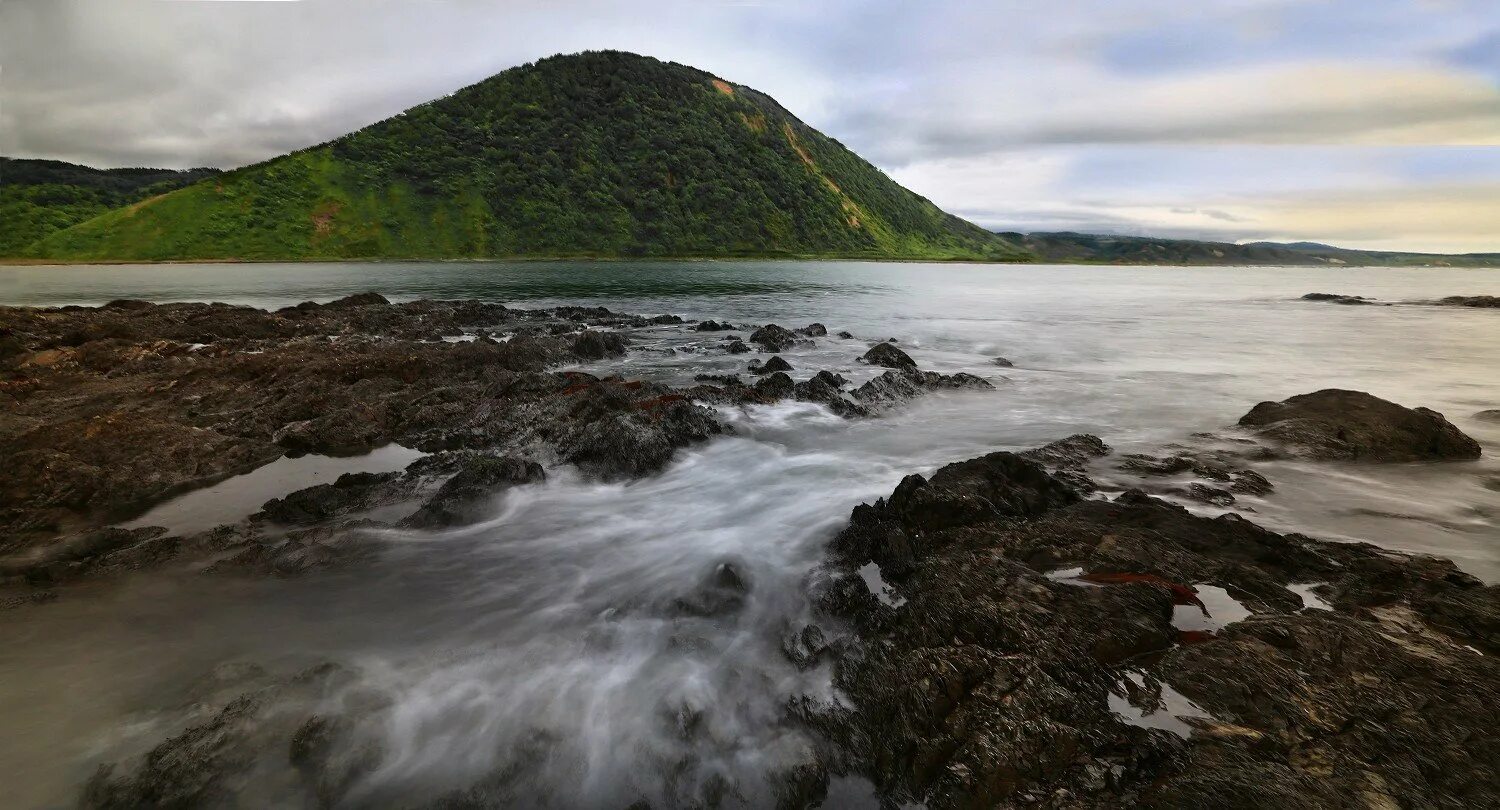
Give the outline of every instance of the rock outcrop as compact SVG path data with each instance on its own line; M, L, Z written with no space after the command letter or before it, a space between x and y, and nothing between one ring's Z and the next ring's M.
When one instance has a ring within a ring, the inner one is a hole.
M888 803L919 801L929 807L1054 806L1059 807L1486 806L1500 801L1500 711L1490 696L1500 682L1500 588L1484 585L1445 561L1270 532L1234 515L1203 518L1136 491L1109 501L1080 499L1067 484L1020 455L996 453L905 479L887 499L858 507L831 546L831 578L821 590L820 604L854 635L809 647L802 634L788 639L789 658L831 658L846 705L813 703L802 710L832 745L824 759L872 779ZM1099 448L1081 439L1029 454L1068 463ZM864 572L874 566L884 591L876 593Z
M1280 402L1261 402L1239 420L1239 424L1298 453L1315 459L1396 462L1476 459L1482 451L1477 441L1461 432L1438 412L1425 408L1410 409L1363 392L1338 389L1328 389L1296 396Z

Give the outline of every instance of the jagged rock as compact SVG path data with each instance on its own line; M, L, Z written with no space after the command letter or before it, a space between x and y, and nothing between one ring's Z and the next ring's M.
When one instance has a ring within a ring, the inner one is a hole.
M819 605L855 634L828 650L843 705L811 706L809 722L848 749L854 768L872 780L886 802L917 795L931 808L1022 806L1090 807L1343 806L1352 795L1377 806L1487 806L1500 800L1500 771L1486 752L1500 749L1500 710L1489 696L1500 679L1500 587L1484 585L1445 561L1270 532L1232 514L1210 520L1134 490L1111 502L1077 499L1062 482L1020 456L998 453L943 468L929 480L910 475L887 499L854 508L849 525L834 541L831 577L819 593ZM1173 606L1202 604L1206 621L1238 618L1201 590L1212 583L1225 589L1253 615L1211 630L1179 631ZM905 601L893 606L873 595L858 570L872 564ZM1289 584L1327 582L1318 591L1335 609L1307 610Z
M778 355L774 355L763 363L756 361L751 361L748 369L752 374L761 375L777 372L789 372L794 369L790 364Z
M838 338L847 340L854 339L854 335L847 331L841 331L836 334Z
M546 477L542 466L532 461L509 457L475 456L465 461L460 471L442 485L436 493L415 513L405 520L405 524L417 527L444 527L470 522L481 515L476 502L516 486L544 481Z
M743 381L738 374L732 374L722 375L701 373L695 375L694 380L700 382L710 382L717 383L728 386L738 386L743 385Z
M814 337L825 336L829 333L824 325L820 323L812 323L805 327L797 329L795 333L808 337Z
M720 331L732 331L738 328L729 323L712 320L706 320L698 323L695 327L695 331L703 332Z
M355 511L370 508L383 496L390 486L401 478L400 473L347 473L340 476L332 483L315 485L266 502L261 513L265 518L281 524L303 525L321 522Z
M996 366L1007 368L1014 367L1014 363L1010 360L1004 357L995 357L992 361Z
M714 570L693 593L676 599L672 602L672 612L681 615L710 618L724 616L737 612L743 607L750 585L738 566L731 562L717 564Z
M795 383L786 373L777 371L765 376L756 382L754 390L764 401L774 401L787 398L793 395L795 391Z
M862 385L851 394L855 399L869 406L882 407L899 403L931 390L958 389L969 389L980 390L993 389L993 385L981 378L966 373L943 375L936 372L922 371L911 368L904 368L886 372Z
M1108 455L1113 451L1100 437L1090 434L1076 434L1024 452L1022 456L1046 466L1061 469L1075 469L1086 465L1090 460Z
M740 340L734 340L727 345L726 351L731 354L742 354L752 351L750 347Z
M760 345L765 351L776 352L785 352L797 344L797 336L793 332L773 323L764 326L754 331L750 336L750 342Z
M1451 424L1440 413L1424 408L1409 409L1363 392L1337 389L1327 389L1290 398L1282 402L1261 402L1239 420L1239 424L1313 458L1389 462L1476 459L1482 454L1478 443Z
M615 332L605 332L594 330L586 330L577 338L572 347L572 351L578 358L595 360L625 354L627 350L627 342L624 336Z
M880 343L874 345L860 358L860 362L894 369L907 368L913 369L917 367L915 361L902 350L889 343Z

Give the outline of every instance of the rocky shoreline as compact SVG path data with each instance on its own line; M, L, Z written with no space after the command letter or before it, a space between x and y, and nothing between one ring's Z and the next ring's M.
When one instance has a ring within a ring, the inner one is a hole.
M662 470L677 449L729 430L712 406L731 407L790 399L821 403L847 417L868 417L928 390L992 387L980 377L919 371L910 359L857 388L828 371L799 382L783 371L770 370L750 385L736 378L679 389L649 382L553 368L624 355L633 329L668 327L712 331L718 324L689 325L676 315L645 317L580 306L527 311L479 301L421 301L393 304L372 292L323 304L305 303L272 312L222 304L162 304L124 300L97 307L0 308L0 450L11 462L0 471L0 581L12 606L52 597L51 584L103 570L137 568L189 553L224 567L238 563L282 573L330 564L361 552L350 536L369 522L335 525L347 516L400 500L414 500L409 526L459 521L465 503L541 477L540 465L567 464L601 480L638 478ZM351 476L276 500L254 518L189 536L171 535L164 527L112 528L114 524L172 497L296 454L359 455L391 442L428 454L402 473ZM769 323L748 338L767 353L827 334L820 324L794 331ZM735 338L718 351L738 354ZM877 343L876 356L899 350Z
M781 650L796 669L826 671L840 697L803 696L787 702L781 722L814 740L798 764L771 776L779 807L820 807L837 778L867 778L888 807L915 801L930 807L1464 807L1500 805L1500 662L1500 586L1486 585L1443 560L1265 530L1236 512L1236 499L1275 491L1260 462L1287 457L1357 463L1458 462L1479 457L1480 446L1434 411L1400 406L1361 392L1331 389L1257 405L1220 435L1195 435L1160 455L1116 454L1100 436L1075 435L1023 453L996 452L907 478L887 497L855 508L808 586L818 608L811 624L785 628ZM245 307L117 301L98 308L0 309L0 448L13 462L0 471L0 596L17 622L78 579L186 560L208 575L293 576L315 569L353 565L379 551L371 532L384 528L438 529L484 521L505 490L539 484L559 465L604 482L659 473L679 449L733 430L722 410L789 399L818 404L847 419L872 418L928 391L993 388L981 377L925 371L894 342L871 343L860 361L882 372L858 387L830 370L795 369L780 353L827 337L826 327L739 326L575 307L525 311L477 301L390 302L374 293L269 312ZM380 705L329 710L326 696L360 689L351 665L332 662L292 674L239 665L213 673L191 697L197 718L132 760L103 766L83 791L84 807L195 806L225 801L255 779L308 806L340 805L383 756L353 730ZM351 474L269 500L255 514L202 533L112 526L169 498L294 454L359 454L393 442L424 453L402 471ZM719 375L682 388L561 368L623 355L643 328L715 333L709 352L758 355L740 375ZM514 777L549 744L541 738L472 788L432 798L431 807L500 807L526 799ZM735 616L756 586L729 563L673 611L708 620ZM692 806L734 806L732 785ZM1210 518L1172 501L1230 510Z

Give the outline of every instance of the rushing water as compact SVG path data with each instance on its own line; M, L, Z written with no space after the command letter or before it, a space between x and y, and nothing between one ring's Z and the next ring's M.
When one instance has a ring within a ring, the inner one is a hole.
M0 613L0 776L15 807L68 805L97 763L143 749L184 723L187 687L223 661L259 663L279 672L330 659L358 669L356 683L327 701L376 705L357 729L384 754L350 796L355 803L405 802L513 767L518 797L549 796L556 806L621 807L640 797L660 807L722 788L754 807L768 802L766 775L794 762L807 740L782 718L789 695L828 695L826 671L797 672L777 652L783 631L807 618L806 580L852 505L887 493L903 475L993 450L1029 447L1085 430L1124 450L1152 450L1200 431L1222 430L1256 402L1328 387L1352 388L1441 411L1485 445L1486 459L1472 463L1380 466L1281 462L1263 467L1278 491L1248 502L1254 519L1276 528L1447 556L1486 581L1500 580L1500 427L1473 420L1473 412L1500 406L1494 351L1500 343L1500 312L1419 306L1349 307L1296 301L1303 292L1328 291L1399 300L1500 293L1500 273L1478 270L1013 267L915 264L697 263L372 264L30 268L0 268L0 304L97 304L115 298L224 301L270 307L376 289L391 298L476 297L527 306L598 303L618 310L800 326L814 320L858 336L785 353L799 379L826 367L858 381L872 373L853 362L869 340L894 337L927 369L981 373L998 390L929 396L879 420L843 421L812 405L791 403L727 413L735 434L687 451L661 476L624 484L597 484L558 468L545 484L509 492L488 522L445 532L374 531L384 554L370 566L290 580L235 581L170 571L77 587L52 604ZM256 502L347 469L311 459L163 505L154 518L195 526L239 517ZM720 336L657 328L636 334L637 352L593 369L680 383L701 372L741 371L747 357L693 351ZM740 611L698 618L672 610L730 563L751 585ZM274 803L276 778L248 786L251 798ZM368 470L401 466L405 450L364 461ZM859 803L860 786L839 782L840 800Z

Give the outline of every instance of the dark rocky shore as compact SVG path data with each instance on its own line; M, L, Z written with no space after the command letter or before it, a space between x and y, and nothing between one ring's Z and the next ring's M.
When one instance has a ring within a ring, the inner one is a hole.
M920 801L931 807L1472 807L1500 805L1500 709L1492 699L1500 679L1500 590L1461 572L1450 561L1267 531L1232 511L1210 519L1133 488L1112 497L1083 497L1095 485L1081 470L1111 454L1100 438L1080 434L1021 455L1001 452L946 466L928 478L911 475L886 499L858 507L832 546L834 565L820 593L831 623L792 639L800 657L828 657L851 705L798 707L833 743L818 766L861 772L896 801ZM1240 424L1260 428L1269 444L1247 440L1232 455L1241 462L1292 453L1312 458L1386 460L1477 458L1479 447L1432 411L1406 409L1358 392L1329 390L1255 407ZM1222 455L1173 457L1213 481L1239 480ZM1140 456L1119 468L1153 475Z
M285 574L363 554L358 525L333 526L341 518L395 501L432 499L405 520L410 526L460 522L464 503L543 476L538 464L570 464L601 480L636 477L660 471L677 449L727 430L712 408L793 398L822 403L849 417L868 416L930 389L991 387L983 378L896 368L852 391L840 376L821 371L800 382L773 367L752 386L735 379L678 390L655 383L548 369L625 354L631 329L688 326L676 315L645 317L580 306L527 311L479 301L418 301L394 304L371 292L324 304L306 303L272 312L225 304L114 302L98 307L0 308L0 451L9 461L0 471L0 567L13 605L53 596L47 586L82 574L149 565L183 554ZM392 442L429 453L403 473L352 475L269 503L258 518L185 538L159 527L108 528L171 496L255 469L287 454L357 455ZM793 331L770 323L751 337L767 350L827 334L820 324ZM725 326L705 321L699 331Z
M1024 453L996 452L907 478L885 499L856 507L812 582L817 623L785 629L783 652L796 668L826 667L841 699L794 698L781 721L816 740L800 765L772 777L782 808L820 806L835 776L859 775L873 782L888 807L916 801L931 807L1500 807L1500 587L1484 584L1444 560L1266 530L1232 510L1210 518L1178 503L1233 509L1237 498L1275 492L1258 463L1288 457L1349 463L1457 462L1478 457L1481 447L1432 410L1407 408L1360 392L1331 389L1255 406L1233 426L1157 455L1116 455L1102 438L1079 434ZM439 528L485 520L499 492L540 482L559 464L604 481L655 474L681 448L730 430L720 409L787 399L819 403L848 418L868 418L930 390L992 388L978 376L928 372L894 343L873 343L860 361L886 371L857 387L830 370L797 369L776 354L827 336L824 326L754 328L752 383L728 374L682 388L556 368L628 353L633 329L680 329L709 333L741 327L572 307L528 311L473 301L390 302L371 294L271 311L215 304L112 303L100 308L0 309L0 512L5 599L16 622L78 578L187 558L207 574L286 575L357 563L380 549L370 527ZM139 757L102 767L82 792L84 807L199 806L229 803L251 782L302 806L337 806L384 755L353 730L383 710L378 700L350 700L331 712L326 696L360 688L352 665L333 663L279 675L249 664L222 667L193 688L194 719ZM193 535L109 526L169 497L298 453L356 454L394 441L426 453L402 472L354 473L271 500L246 519ZM549 745L539 738L471 788L430 798L432 808L533 805L518 777ZM755 585L729 564L672 609L696 617L733 617ZM711 350L735 355L753 350L733 335ZM403 517L375 522L367 512L404 503ZM734 806L734 786L693 806Z

